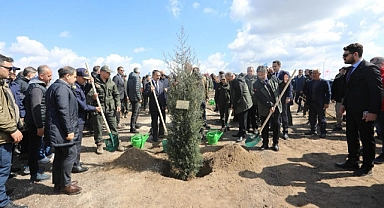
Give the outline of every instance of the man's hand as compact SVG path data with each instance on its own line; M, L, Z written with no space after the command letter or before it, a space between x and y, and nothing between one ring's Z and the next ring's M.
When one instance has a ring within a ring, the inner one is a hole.
M330 101L333 103L335 103L335 100L333 99Z
M275 107L271 107L270 110L272 113L275 111Z
M164 90L167 94L168 89L169 88L164 88Z
M366 122L375 121L377 117L377 115L373 113L368 113L364 115L363 115L362 119L366 121Z
M142 100L139 100L140 103L142 103Z
M96 93L93 94L93 99L96 99L98 96L98 94Z
M116 107L116 111L119 112L120 112L121 109L118 105L118 107Z
M96 107L96 112L101 112L101 107Z
M44 127L40 128L37 128L37 136L41 136L40 137L44 136Z
M17 131L11 134L10 134L14 141L15 144L16 142L16 144L20 142L21 141L23 137L22 133L18 130Z
M327 109L329 106L329 104L324 104L324 109Z
M339 110L342 115L345 111L345 106L343 105L341 105Z
M70 141L71 140L74 138L74 133L71 133L67 134L67 135L66 139Z
M155 91L155 87L153 86L151 86L151 92Z

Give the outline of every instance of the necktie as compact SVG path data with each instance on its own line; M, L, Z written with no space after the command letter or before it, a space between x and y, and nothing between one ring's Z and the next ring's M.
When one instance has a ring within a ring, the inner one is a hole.
M355 67L351 66L348 71L346 78L347 82L349 82L350 77L354 69L354 68Z
M158 88L158 84L156 80L155 82L155 86L156 92L157 94L159 92Z

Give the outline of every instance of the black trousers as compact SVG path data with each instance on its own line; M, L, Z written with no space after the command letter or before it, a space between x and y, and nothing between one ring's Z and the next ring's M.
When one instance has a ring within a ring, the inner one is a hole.
M39 152L41 148L42 144L42 137L38 136L37 135L37 130L35 126L33 125L28 125L29 144L28 159L28 165L30 169L30 172L31 178L36 177L39 167L38 163L39 157Z
M55 155L52 167L52 180L53 184L58 185L61 187L65 187L70 185L71 181L71 173L77 154L76 146L74 143L73 145L60 147L55 147Z
M228 122L229 115L228 112L230 105L229 103L218 103L218 107L220 115L220 119L222 127L226 127L225 126Z
M120 119L121 113L122 113L124 108L123 105L124 99L119 100L121 101L121 107L120 112L117 112L116 110L116 120L117 124L120 124Z
M352 161L359 161L359 151L360 147L359 138L360 138L364 150L363 153L363 163L362 167L369 168L373 168L373 161L375 157L375 150L374 127L374 122L367 122L361 119L363 115L360 113L356 113L348 112L346 118L346 133L348 148L348 159Z
M316 102L311 102L309 105L309 119L311 127L311 131L316 131L316 123L318 123L320 127L320 132L322 133L326 133L326 120L324 106L320 106L320 104L319 103L315 101Z
M283 134L288 133L288 108L287 110L289 104L286 103L285 100L286 102L285 98L283 99L281 99L282 107L282 111L280 119L281 121L283 130L282 131Z
M131 100L132 107L132 111L131 120L130 127L131 129L135 129L136 127L135 128L139 114L140 108L141 105L139 101L135 102L132 102Z
M158 111L150 111L151 117L151 125L152 131L153 141L158 141L158 136L160 135L164 135L164 129L162 121L161 123L160 115ZM161 108L162 114L164 121L165 122L166 122L165 113L165 108ZM160 122L160 127L159 125Z
M258 106L254 105L248 110L247 123L247 131L250 128L255 129L257 128L256 119L256 107Z
M245 135L246 133L247 119L248 115L248 111L246 111L248 110L244 111L240 113L236 114L238 116L239 126L239 130L238 135Z
M78 167L82 166L80 164L80 157L82 141L83 134L84 124L79 124L79 134L78 139L75 144L76 148L76 151L77 153L73 167Z
M280 114L278 110L275 110L275 111L271 116L262 131L263 144L266 145L269 143L269 138L268 140L269 132L269 126L271 125L273 132L273 144L278 144L279 140L280 119ZM263 124L268 116L261 116L261 120Z

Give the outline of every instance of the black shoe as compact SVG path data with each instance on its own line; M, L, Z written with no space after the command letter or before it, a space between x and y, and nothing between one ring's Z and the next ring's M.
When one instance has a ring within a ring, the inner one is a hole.
M262 144L261 148L259 149L261 150L265 150L269 148L268 145L269 144Z
M9 179L13 178L17 176L17 174L13 172L10 172L8 179Z
M285 140L287 140L289 137L287 133L284 133L283 137L281 137Z
M320 136L320 138L326 138L326 133L321 133Z
M374 159L374 163L376 164L380 164L384 163L384 153L381 153L379 156Z
M333 131L342 131L343 130L342 127L337 127L333 128Z
M234 134L236 135L232 135L232 137L239 137L243 135L241 134Z
M139 131L137 129L133 128L130 130L130 133L139 133Z
M159 134L159 136L157 137L161 138L165 138L165 135L163 134Z
M5 207L4 205L4 208L28 208L28 206L20 205L13 204L13 202L8 203Z
M357 162L353 162L349 160L348 160L343 163L335 163L335 166L346 170L351 170L353 171L359 169L359 166Z
M136 129L140 129L142 127L138 124L136 124L135 127Z
M316 131L307 131L309 132L305 132L305 135L317 135Z
M87 167L80 166L76 167L73 167L72 169L72 173L80 173L88 171L90 169Z
M361 177L362 176L371 175L372 173L372 168L368 168L363 167L359 168L360 169L354 171L353 174L353 176Z
M273 144L272 149L274 151L279 151L279 145L277 144Z

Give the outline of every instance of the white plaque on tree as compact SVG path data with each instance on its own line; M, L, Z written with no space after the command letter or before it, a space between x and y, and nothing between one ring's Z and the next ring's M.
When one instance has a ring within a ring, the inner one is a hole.
M176 109L183 109L188 110L189 108L189 101L181 100L177 100L176 103Z

